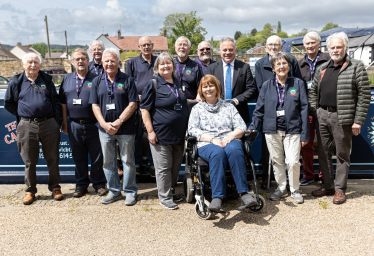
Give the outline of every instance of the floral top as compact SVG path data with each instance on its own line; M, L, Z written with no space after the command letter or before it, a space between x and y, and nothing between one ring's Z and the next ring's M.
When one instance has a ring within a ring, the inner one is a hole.
M189 135L194 136L198 139L198 148L202 147L209 144L208 142L201 142L199 141L202 134L207 133L216 138L222 139L236 129L241 129L245 133L246 129L246 125L244 121L235 107L230 103L226 102L219 98L217 104L208 104L204 101L200 102L193 107L190 114L188 126L188 131Z

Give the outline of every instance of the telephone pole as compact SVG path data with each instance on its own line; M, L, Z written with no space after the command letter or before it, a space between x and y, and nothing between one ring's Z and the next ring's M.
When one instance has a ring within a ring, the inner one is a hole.
M49 36L48 27L47 16L45 16L46 29L47 35L48 48L48 52L50 59L51 57L50 51L51 53L50 49L50 45Z
M66 51L67 57L65 58L69 59L68 56L68 51L67 38L67 34L65 29L65 33L66 47Z

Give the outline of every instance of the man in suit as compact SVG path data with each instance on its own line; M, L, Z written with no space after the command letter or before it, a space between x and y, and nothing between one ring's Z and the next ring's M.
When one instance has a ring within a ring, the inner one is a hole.
M234 104L245 122L249 124L250 118L247 102L249 101L257 96L257 90L254 78L253 77L249 65L240 61L235 59L236 53L236 44L234 39L230 37L225 37L220 40L220 48L222 61L219 61L208 66L207 74L214 75L220 83L221 89L221 98L230 101Z

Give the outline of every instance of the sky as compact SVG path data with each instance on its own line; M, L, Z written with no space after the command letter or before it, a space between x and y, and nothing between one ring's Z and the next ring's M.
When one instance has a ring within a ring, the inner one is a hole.
M207 32L206 39L213 37L216 41L225 36L234 36L235 32L249 33L253 28L261 31L265 23L276 25L281 20L282 30L290 35L299 32L304 28L320 31L327 22L333 22L345 28L362 27L374 27L373 11L374 5L374 0L362 0L358 2L350 0L331 1L321 0L306 1L296 0L264 0L260 1L244 0L192 0L186 1L164 0L89 0L54 0L50 1L40 0L27 1L23 0L12 1L6 0L0 0L0 43L14 45L20 42L24 45L47 41L44 18L47 14L51 44L65 44L64 30L67 31L68 44L80 44L85 45L97 38L104 32L115 37L120 28L123 36L148 35L158 35L166 16L173 13L188 13L195 10L198 16L203 18L202 26L206 28Z

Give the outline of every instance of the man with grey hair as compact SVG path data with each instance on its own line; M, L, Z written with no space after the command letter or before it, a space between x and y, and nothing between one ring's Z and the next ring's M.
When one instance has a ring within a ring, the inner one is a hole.
M263 83L268 80L272 78L275 74L271 66L270 62L271 56L281 51L283 47L282 42L280 37L276 35L268 37L266 44L265 49L267 53L264 57L257 61L255 65L255 75L256 83L259 93L260 93ZM262 174L262 180L261 189L267 189L268 178L268 174L269 152L266 143L264 134L262 132L262 156L261 160L263 173ZM296 77L302 79L298 63L295 57L291 55L289 55L291 59L291 64L289 70L288 77Z
M97 75L99 75L103 73L104 72L102 62L102 58L103 52L105 49L104 45L101 41L97 40L92 40L89 46L90 54L92 55L93 59L90 63L89 61L89 71L94 74Z
M25 180L26 186L23 204L28 205L32 204L35 199L37 181L36 168L39 157L39 141L42 145L43 158L46 160L49 174L48 183L48 188L52 193L52 198L56 200L62 200L63 196L61 192L59 166L59 157L60 127L62 122L60 101L54 84L51 76L40 71L41 65L41 59L36 53L27 53L23 58L23 62L24 72L13 77L9 83L4 100L4 106L11 114L15 115L18 123L17 130L17 143L20 154L25 165Z
M209 42L205 41L203 41L199 43L197 51L198 57L195 61L196 62L200 65L202 73L202 76L205 76L207 72L207 67L211 64L215 63L217 61L212 60L211 58L213 50L210 45Z
M125 73L131 77L133 77L139 98L140 102L143 90L148 81L153 78L154 63L157 57L152 54L154 44L149 36L144 36L139 39L139 45L140 55L129 60L126 69ZM142 141L144 132L143 123L141 116L140 110L138 108L140 119L139 130L138 130L135 143L135 160L137 173L141 173L143 166L142 149L143 145ZM145 168L148 173L153 177L155 177L155 173L154 169L152 156L150 148L148 142L147 144L146 150L147 162Z
M334 195L333 204L343 204L346 200L345 192L347 188L347 182L350 163L350 154L352 147L352 134L356 136L360 134L361 127L365 122L370 102L370 88L366 71L362 62L351 58L347 55L348 47L348 36L343 32L331 34L327 39L326 42L331 58L328 62L322 64L315 74L311 88L309 92L309 112L314 118L318 118L320 134L322 143L323 150L327 159L328 168L322 168L323 186L317 190L313 191L312 195L318 197L328 195ZM337 162L336 168L335 185L334 182L334 177L332 160L333 148L333 141L335 141Z
M191 42L187 37L181 36L176 40L175 45L175 50L178 56L173 60L175 60L178 78L179 79L181 88L177 88L181 91L180 92L186 95L188 101L192 101L196 102L200 99L196 99L198 94L197 93L200 81L202 77L202 72L200 66L189 58L189 55L191 47Z
M315 72L321 65L329 60L330 56L326 53L322 53L319 49L321 42L321 38L317 32L311 31L306 34L303 39L303 43L306 51L305 57L300 59L298 62L302 76L302 78L306 85L307 92L310 90L314 76ZM313 144L316 132L317 130L318 152L318 159L320 168L327 168L327 161L323 150L318 127L318 120L313 119L313 116L309 115L310 131L310 136L309 143L302 147L301 152L303 165L303 178L300 179L300 185L304 186L315 181L314 160L314 148ZM321 170L319 176L322 180L322 172Z
M251 122L247 103L252 99L254 99L257 95L257 91L255 82L248 64L235 59L236 53L236 44L234 39L230 37L225 37L220 40L220 48L222 61L220 61L208 66L207 74L214 75L220 83L221 89L221 98L234 104L243 119L247 123Z
M116 201L122 199L120 179L117 170L117 156L116 143L118 143L120 155L123 166L123 189L126 196L125 205L130 206L136 204L136 196L137 192L135 162L134 156L135 144L134 146L136 132L134 111L135 111L139 100L134 81L135 80L119 70L120 58L118 50L110 48L103 51L103 61L104 73L98 76L93 81L89 100L88 104L92 104L92 109L97 121L96 125L99 129L99 135L103 156L103 168L106 179L109 192L108 196L102 199L102 204L108 204Z
M81 48L77 48L72 53L72 62L77 72L66 74L62 80L59 92L63 116L62 131L69 136L69 140L72 151L72 155L75 165L76 188L73 197L81 197L86 195L88 186L92 181L92 185L98 195L103 196L108 192L105 186L106 181L103 169L103 157L99 137L99 133L95 124L97 121L92 110L92 105L88 103L92 85L92 82L96 75L88 71L88 66L89 60L87 52ZM89 173L88 160L89 155L91 162L91 167Z

